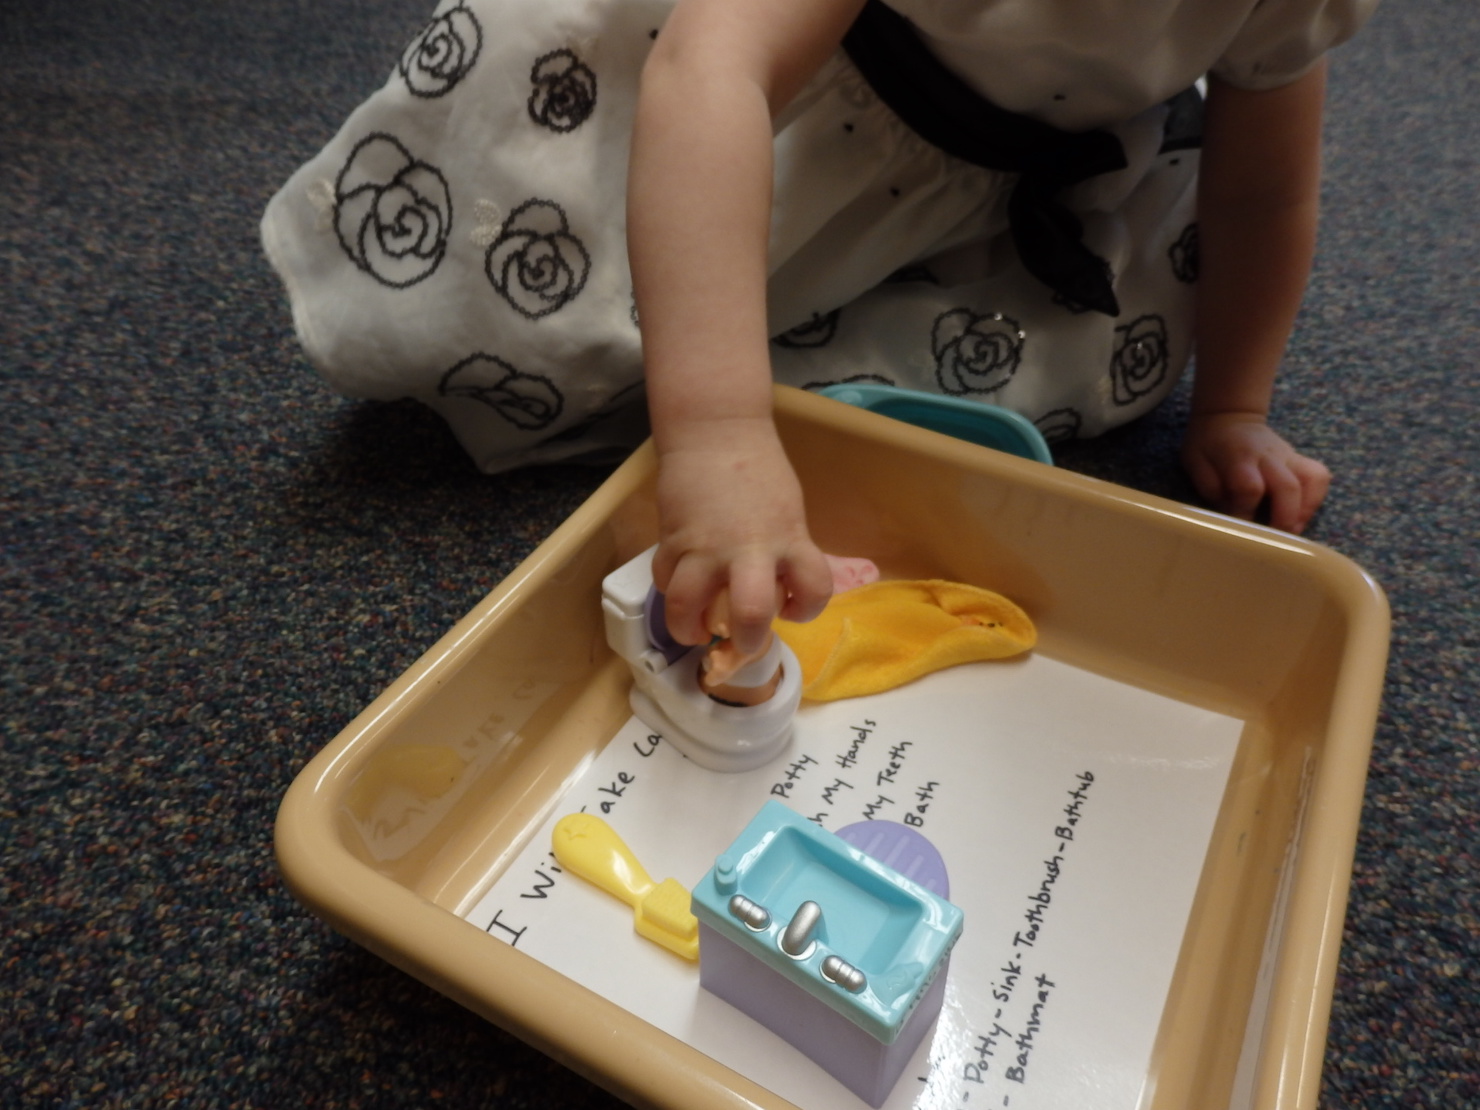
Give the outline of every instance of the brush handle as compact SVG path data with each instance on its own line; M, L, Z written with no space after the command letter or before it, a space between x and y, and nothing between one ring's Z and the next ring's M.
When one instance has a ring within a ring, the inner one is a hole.
M553 852L562 867L625 902L636 910L640 907L643 899L656 885L627 846L607 823L592 814L576 813L562 818L555 826L552 836Z

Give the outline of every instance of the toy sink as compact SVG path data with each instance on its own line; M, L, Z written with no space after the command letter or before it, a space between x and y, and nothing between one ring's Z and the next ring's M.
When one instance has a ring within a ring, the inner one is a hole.
M699 923L702 985L797 1047L872 1107L882 1106L941 1010L949 954L962 929L962 911L944 899L943 889L914 884L838 834L828 833L780 803L770 799L694 889L691 905ZM902 824L864 821L864 830L886 836L923 837Z
M803 484L814 536L827 551L872 557L888 577L941 578L985 586L1017 601L1037 622L1041 655L1246 722L1212 836L1151 1061L1141 1110L1315 1108L1362 791L1387 654L1388 610L1380 589L1352 562L1318 545L963 442L828 399L778 387L777 424ZM649 445L640 450L514 572L345 729L293 782L277 818L277 853L288 886L312 910L364 946L636 1104L684 1110L784 1109L792 1104L461 919L541 827L569 785L629 717L630 669L606 646L601 605L602 578L656 541L655 458Z

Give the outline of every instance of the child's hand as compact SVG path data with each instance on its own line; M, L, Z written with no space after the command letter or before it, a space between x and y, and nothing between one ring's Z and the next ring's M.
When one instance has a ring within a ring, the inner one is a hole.
M801 621L817 616L831 595L832 575L827 562L808 534L800 485L768 419L754 422L732 421L708 442L671 450L661 456L658 484L660 542L653 566L655 584L664 594L669 631L681 643L700 644L717 634L733 640L736 650L745 656L759 652L764 645L774 616Z
M1191 417L1182 448L1182 463L1198 491L1213 507L1248 521L1267 499L1269 506L1269 521L1272 526L1299 535L1325 499L1332 477L1324 464L1302 455L1270 428L1263 417L1253 413L1210 413Z

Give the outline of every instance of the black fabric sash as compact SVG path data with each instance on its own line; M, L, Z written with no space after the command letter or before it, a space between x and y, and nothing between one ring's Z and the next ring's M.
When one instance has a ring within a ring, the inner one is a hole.
M1067 187L1099 174L1125 168L1128 163L1118 137L1100 129L1075 134L995 106L953 73L932 54L908 20L878 0L869 0L843 40L844 49L877 95L919 136L951 155L980 167L1021 175L1009 199L1008 214L1012 238L1026 270L1071 303L1115 317L1120 311L1107 262L1084 246L1082 221L1056 198Z

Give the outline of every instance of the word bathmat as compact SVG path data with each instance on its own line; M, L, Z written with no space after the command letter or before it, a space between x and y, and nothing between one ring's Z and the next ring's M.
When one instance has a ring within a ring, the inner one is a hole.
M950 899L964 911L964 932L952 955L942 1015L884 1106L896 1110L1136 1110L1186 924L1243 723L1034 655L1022 660L958 666L877 696L802 706L791 746L774 763L748 773L720 774L697 768L635 718L589 763L511 866L466 915L468 921L807 1110L855 1110L866 1105L803 1054L699 986L698 967L635 935L630 907L559 868L551 852L551 829L560 816L583 809L606 819L656 882L671 876L691 889L767 799L777 799L832 831L866 818L906 822L931 840L949 868Z

